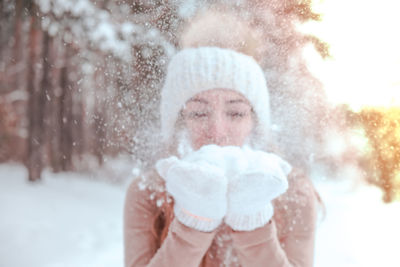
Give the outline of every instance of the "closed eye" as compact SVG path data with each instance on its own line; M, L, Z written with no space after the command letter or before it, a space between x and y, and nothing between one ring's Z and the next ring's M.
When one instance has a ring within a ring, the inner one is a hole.
M227 115L232 118L242 118L248 115L248 113L246 112L228 112Z
M188 115L189 118L194 119L205 118L209 115L208 114L207 112L200 112L194 111L196 112L190 112Z

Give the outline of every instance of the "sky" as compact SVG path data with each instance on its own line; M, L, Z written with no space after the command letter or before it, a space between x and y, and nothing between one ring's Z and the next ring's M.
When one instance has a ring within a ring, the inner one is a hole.
M305 55L309 63L309 68L323 83L329 99L334 103L348 103L352 109L358 110L365 106L377 106L381 107L400 106L400 34L396 34L400 20L398 13L400 9L400 1L394 0L373 1L369 0L313 0L313 10L322 15L322 21L309 23L300 27L302 31L315 34L330 45L331 58L323 61L311 48L305 49Z

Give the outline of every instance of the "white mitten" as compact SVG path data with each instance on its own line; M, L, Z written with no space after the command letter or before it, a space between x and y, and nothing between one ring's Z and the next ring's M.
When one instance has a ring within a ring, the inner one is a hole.
M228 177L229 181L228 188L228 209L225 221L233 230L242 231L251 231L264 225L273 217L273 207L271 201L286 191L288 187L287 175L291 170L291 166L285 161L278 156L274 154L261 151L255 151L245 147L243 152L248 161L248 166L246 170L235 175Z
M160 160L156 163L156 168L160 175L166 181L166 189L173 197L175 201L174 210L175 215L180 222L189 227L205 232L212 231L218 227L226 213L227 207L227 179L224 173L222 158L220 152L220 147L213 145L203 147L197 151L193 152L181 159L175 157L171 157Z

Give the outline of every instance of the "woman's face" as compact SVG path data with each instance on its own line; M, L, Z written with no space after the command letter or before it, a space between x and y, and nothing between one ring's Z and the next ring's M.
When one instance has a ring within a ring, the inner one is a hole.
M230 145L237 146L242 146L252 131L254 123L251 106L246 98L239 93L231 90L223 89L214 89L202 92L196 95L187 101L182 112L185 125L188 130L190 139L193 147L196 150L205 145L210 144L216 144L222 146L226 146Z

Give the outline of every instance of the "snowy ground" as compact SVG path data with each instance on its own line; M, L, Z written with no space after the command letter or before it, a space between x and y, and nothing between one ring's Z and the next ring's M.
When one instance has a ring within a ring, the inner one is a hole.
M26 171L21 165L11 164L2 164L0 168L0 267L11 267L81 267L123 266L122 225L122 210L126 185L114 185L73 174L55 174L46 173L42 183L31 185L26 182ZM319 225L316 246L316 267L374 267L378 266L393 267L400 266L398 254L398 243L400 239L400 203L385 205L380 200L381 195L379 190L370 186L353 187L349 182L327 182L319 181L315 184L324 199L327 215Z

